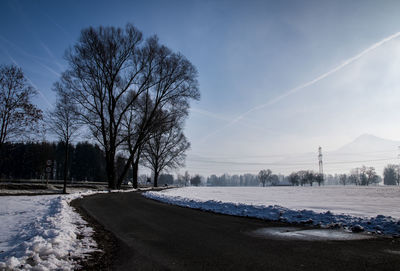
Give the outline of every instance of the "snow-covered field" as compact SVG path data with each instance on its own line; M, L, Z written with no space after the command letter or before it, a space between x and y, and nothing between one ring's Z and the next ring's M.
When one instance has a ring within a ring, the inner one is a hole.
M292 222L305 222L323 226L342 226L346 228L351 228L358 225L369 231L388 234L400 235L400 187L385 187L381 186L371 187L361 187L347 186L345 187L223 187L190 187L166 190L159 192L148 192L144 194L146 197L177 205L206 210L227 214L254 217L270 220L276 220Z
M72 270L79 266L77 261L92 252L96 250L96 243L92 237L93 231L81 217L72 208L68 203L74 199L93 192L86 192L67 195L22 196L6 196L0 197L0 270Z

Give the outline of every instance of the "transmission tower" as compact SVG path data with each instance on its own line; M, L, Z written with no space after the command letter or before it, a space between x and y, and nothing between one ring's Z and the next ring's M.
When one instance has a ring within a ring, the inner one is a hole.
M319 167L319 174L323 174L323 168L322 153L322 149L319 145L318 151L318 155Z

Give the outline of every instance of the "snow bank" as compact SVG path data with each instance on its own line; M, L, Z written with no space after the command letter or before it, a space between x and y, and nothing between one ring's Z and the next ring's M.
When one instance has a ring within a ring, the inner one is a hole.
M294 187L269 187L265 188L255 187L190 187L166 190L158 192L147 192L143 194L145 197L171 204L225 214L258 218L266 220L282 221L293 223L306 223L328 227L342 227L350 229L360 229L372 232L400 236L400 220L389 215L383 215L391 203L390 210L398 210L400 203L400 197L391 197L391 192L384 187L367 189L359 188L341 188L334 187L330 188ZM373 208L377 216L370 216L371 211L362 208ZM303 209L296 207L296 201L298 206L310 206L310 208ZM334 200L334 208L329 208L329 202ZM395 188L394 196L398 194L400 190ZM350 189L351 193L346 193L345 189ZM377 201L376 194L380 195ZM271 204L272 201L280 204ZM362 214L357 216L353 213ZM332 194L337 196L332 198ZM335 211L340 209L342 212Z
M49 196L10 196L0 197L0 270L72 270L78 267L78 260L85 258L92 252L97 250L97 243L92 239L93 231L81 217L73 209L68 203L73 200L96 192L87 192L67 195Z

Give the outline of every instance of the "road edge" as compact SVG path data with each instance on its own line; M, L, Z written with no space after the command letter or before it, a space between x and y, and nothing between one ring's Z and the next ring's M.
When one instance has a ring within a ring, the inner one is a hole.
M113 233L105 229L105 227L89 214L79 203L80 199L76 199L70 202L70 204L74 209L88 224L88 226L92 228L94 232L92 237L97 244L97 251L92 252L89 257L86 257L77 263L81 266L78 270L86 270L90 271L103 270L112 270L113 256L117 253L118 247L118 243L116 238Z

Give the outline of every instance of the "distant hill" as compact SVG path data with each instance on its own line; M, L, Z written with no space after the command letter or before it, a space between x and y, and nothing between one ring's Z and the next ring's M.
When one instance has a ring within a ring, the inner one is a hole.
M347 172L352 168L359 167L363 165L375 167L377 173L382 175L384 167L388 164L399 163L398 157L399 151L400 141L389 140L369 134L363 134L355 139L355 140L345 145L334 151L326 152L324 161L327 170L337 172Z
M336 153L350 153L354 154L374 152L397 151L400 145L400 141L395 141L382 138L369 134L363 134L355 139L355 140L349 143L334 151Z

